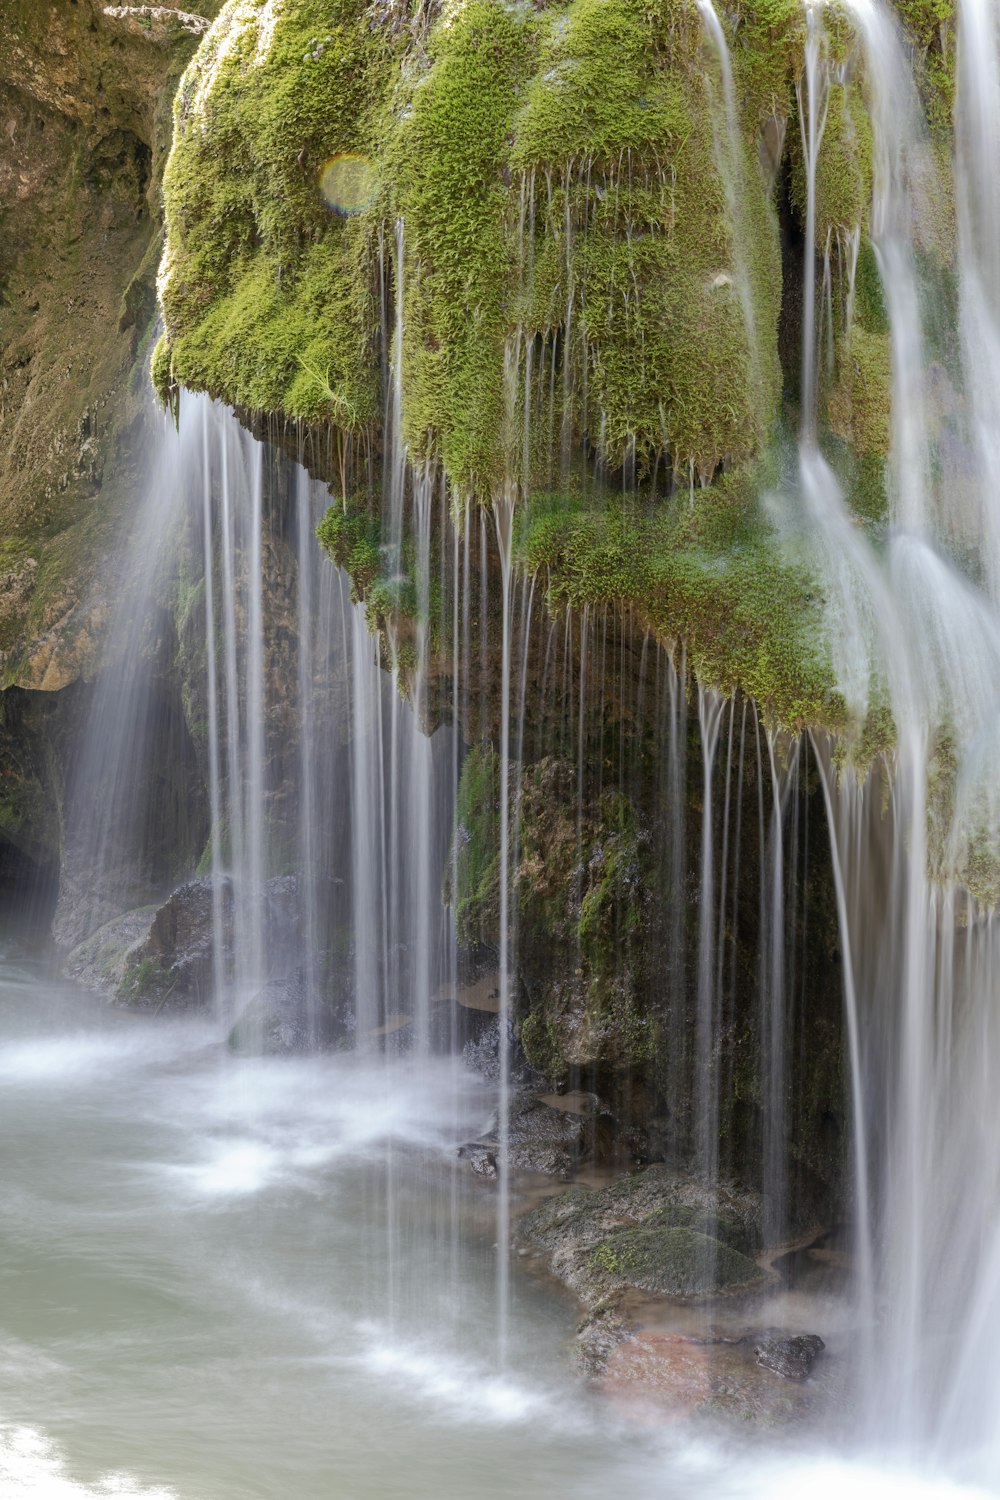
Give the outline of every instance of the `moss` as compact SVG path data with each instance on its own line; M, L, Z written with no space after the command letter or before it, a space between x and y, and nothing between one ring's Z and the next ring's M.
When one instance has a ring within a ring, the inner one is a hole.
M126 965L123 976L116 990L116 998L124 1004L140 1004L156 997L162 988L164 974L158 963L151 956L146 956L137 963ZM112 954L108 961L110 974L115 959Z
M378 573L381 559L380 544L381 528L377 517L373 517L367 509L330 506L317 528L318 539L336 564L351 576L352 597L356 602L364 597L374 584Z
M528 568L549 577L548 594L552 607L630 601L663 639L686 642L688 664L706 684L727 692L742 688L772 720L793 730L808 725L844 726L844 708L832 690L833 672L825 641L818 585L803 566L786 557L749 498L753 488L745 476L726 479L711 491L696 491L692 505L679 496L670 508L659 505L588 507L566 499L524 508L517 539L518 556Z
M384 40L353 4L300 0L279 12L241 0L230 0L182 79L175 106L174 144L165 174L164 193L168 232L159 285L175 376L185 384L223 396L233 404L356 429L376 420L378 391L370 216L335 217L322 194L323 164L339 153L373 151L376 119L388 85L390 63Z
M420 45L405 26L391 32L350 5L291 0L277 15L251 0L230 0L181 83L165 191L168 231L160 289L176 377L242 406L364 430L379 419L377 265L389 257L389 216L402 220L402 307L403 431L411 456L440 458L456 491L487 499L513 483L537 483L542 456L529 435L532 408L550 389L563 471L567 442L589 442L613 464L668 454L676 471L711 475L721 461L757 451L773 417L778 388L776 341L780 280L776 225L756 159L758 122L774 105L792 50L783 43L764 67L749 44L733 54L748 126L727 167L721 84L707 82L702 20L689 0L576 0L535 13L485 0L446 5ZM376 162L381 186L372 205L352 220L331 220L317 187L322 161L336 151L367 152ZM772 1L744 7L747 35L772 48L789 6Z
M413 456L439 455L458 491L485 497L502 490L507 472L504 448L504 347L511 316L514 249L510 228L511 189L508 161L515 110L532 61L536 27L531 13L481 0L469 0L435 28L430 41L430 70L414 81L387 153L396 209L404 221L404 433Z
M829 398L828 411L831 428L839 436L850 442L860 459L884 459L889 453L891 438L892 371L889 337L887 333L871 333L857 324L843 348L838 381Z
M955 0L892 0L893 5L916 49L922 64L921 89L925 108L931 125L941 131L950 125L954 100L956 52L955 48L956 14Z
M470 750L463 763L457 794L453 865L454 888L446 891L446 898L453 904L459 944L467 948L496 943L499 893L499 758L491 745L481 745Z
M564 370L555 417L560 434L579 432L614 467L633 457L642 472L663 451L679 473L713 474L721 460L756 451L772 419L776 394L777 241L761 175L749 158L749 142L739 143L729 194L715 149L722 100L718 84L714 100L704 65L702 24L693 5L644 5L631 0L575 0L564 15L552 13L548 38L519 123L513 161L528 178L530 234L525 245L524 315L528 334L542 337L534 359L536 371L557 360ZM550 455L528 452L529 480L551 484Z
M825 125L816 165L815 210L816 243L821 254L829 238L867 225L873 185L873 143L872 128L858 82L852 79L830 84ZM792 138L792 198L800 217L804 222L807 202L805 167L800 138L797 133Z
M612 1232L590 1252L591 1266L617 1283L660 1294L679 1296L707 1296L723 1291L748 1287L762 1280L762 1273L756 1264L738 1251L709 1236L689 1228L652 1225L647 1221L640 1225Z

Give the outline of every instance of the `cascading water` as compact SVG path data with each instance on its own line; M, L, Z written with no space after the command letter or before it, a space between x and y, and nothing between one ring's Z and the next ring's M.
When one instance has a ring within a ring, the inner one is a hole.
M857 725L891 722L891 746L858 776L861 747L771 734L751 702L693 681L682 646L670 651L624 607L589 603L576 613L544 608L545 579L516 568L517 513L534 479L600 496L637 489L636 439L626 436L614 485L603 413L589 391L587 284L575 258L592 206L616 196L633 165L577 161L559 183L526 172L519 199L518 274L530 284L541 219L556 236L563 275L542 331L519 326L505 349L503 421L512 478L493 512L452 494L435 462L411 463L404 444L404 283L412 269L403 219L380 250L385 449L380 564L385 597L365 609L313 542L330 497L306 469L332 469L302 441L295 466L203 398L185 398L147 504L68 798L66 875L57 931L67 947L133 903L158 903L195 867L211 908L211 1020L98 1033L96 1064L30 1038L0 1045L0 1077L71 1080L97 1119L103 1060L122 1056L109 1130L93 1132L102 1163L123 1119L143 1140L159 1186L114 1156L113 1176L133 1218L149 1214L170 1253L144 1245L152 1282L204 1318L194 1281L217 1262L264 1325L267 1351L305 1404L307 1439L295 1493L325 1493L325 1417L305 1400L318 1366L363 1430L362 1457L377 1449L387 1381L406 1413L372 1492L440 1493L441 1479L423 1447L421 1402L454 1414L462 1486L508 1495L517 1463L493 1430L518 1424L522 1494L568 1491L693 1493L780 1494L803 1481L780 1464L737 1478L651 1442L633 1459L634 1436L528 1368L548 1356L529 1325L568 1333L568 1322L508 1254L529 1154L516 1112L543 1087L517 1034L529 974L557 975L531 1045L537 1059L546 1035L587 1118L591 1153L613 1115L618 1159L601 1158L595 1180L644 1154L693 1169L702 1188L742 1176L761 1196L768 1254L814 1234L819 1156L803 1143L842 1123L809 1114L837 1085L798 1071L816 1064L818 952L834 973L818 869L831 876L844 990L853 1154L853 1334L835 1351L857 1374L864 1448L938 1465L993 1492L1000 1483L1000 1267L996 994L1000 964L994 873L1000 854L995 738L1000 719L1000 540L989 480L1000 462L1000 191L987 165L1000 149L1000 36L990 0L961 0L957 149L962 349L939 378L964 388L974 506L952 503L935 444L922 228L935 187L910 55L882 0L847 0L856 39L833 56L822 5L810 3L799 105L805 208L801 421L795 495L778 509L816 559L838 687ZM823 404L853 324L859 257L866 234L882 280L892 359L891 527L874 536L858 527L823 441ZM875 147L871 220L817 237L817 176L833 92L863 80ZM725 30L710 0L697 0L712 60L713 148L732 234L732 261L751 358L757 358L753 296L739 209L750 170ZM95 1226L56 1213L62 1254L108 1255ZM273 1469L257 1491L255 1434L244 1430L239 1495L278 1493L288 1474ZM684 1324L707 1349L732 1335L736 1314L713 1305ZM9 1119L31 1161L43 1161L44 1122L29 1112ZM223 1316L211 1325L240 1348L227 1394L247 1387L250 1357ZM233 1203L272 1191L282 1199L262 1229ZM178 1203L198 1222L193 1251L169 1235ZM640 296L631 223L624 224L626 297ZM178 1485L206 1483L208 1432ZM339 507L348 504L349 443L338 435ZM545 955L531 926L541 905L556 937ZM714 1286L719 1243L708 1234L700 1273ZM285 1259L274 1227L288 1210L295 1250ZM163 687L175 662L184 662L180 704ZM220 1232L202 1206L209 1198L236 1236ZM830 845L809 815L822 795ZM577 409L590 452L572 452ZM651 1005L632 1007L622 973ZM345 1439L341 1471L362 1465ZM854 1481L835 1467L831 1494ZM242 1250L260 1234L262 1262Z
M994 921L964 887L995 846L995 807L985 747L996 734L1000 625L989 599L961 575L946 551L967 523L943 486L932 495L923 321L926 297L917 282L915 245L929 170L908 56L894 20L878 0L854 0L849 9L860 35L875 141L875 192L871 226L889 318L893 370L892 529L882 556L851 523L838 483L816 447L815 244L807 240L803 360L805 396L800 471L809 522L817 536L826 584L828 625L842 690L861 720L881 693L891 710L896 736L891 772L876 766L863 786L820 756L830 815L844 957L856 1153L857 1292L863 1341L861 1382L873 1445L929 1453L992 1486L999 1477L994 1410L1000 1385L995 1298L997 1177L989 1142L996 1129L996 1090L990 1081L996 967ZM967 314L981 296L984 257L996 269L996 249L977 236L992 189L973 182L972 162L989 158L989 71L996 57L981 29L985 12L971 5L961 19L967 70L971 37L983 52L975 83L964 73L959 108L967 166L961 178L966 378L977 441L996 427L982 407L995 385L983 379L981 336L989 340L988 309L978 304L974 347ZM810 6L802 127L809 200L807 238L813 231L815 168L833 65L823 62L823 10ZM992 522L983 519L978 534L985 587L992 593Z

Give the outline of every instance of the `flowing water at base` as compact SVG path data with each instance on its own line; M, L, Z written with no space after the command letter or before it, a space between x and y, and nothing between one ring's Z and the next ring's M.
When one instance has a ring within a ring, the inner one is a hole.
M211 1025L110 1013L76 990L8 957L0 961L0 1134L5 1155L0 1295L0 1496L58 1500L115 1494L161 1500L363 1500L367 1497L658 1496L812 1496L942 1497L977 1494L943 1478L896 1473L792 1447L776 1450L742 1439L739 1452L714 1439L615 1412L574 1378L565 1345L574 1310L528 1272L513 1277L508 1364L496 1368L494 1209L489 1188L456 1171L454 1146L486 1121L493 1102L484 1084L447 1062L337 1057L230 1060Z

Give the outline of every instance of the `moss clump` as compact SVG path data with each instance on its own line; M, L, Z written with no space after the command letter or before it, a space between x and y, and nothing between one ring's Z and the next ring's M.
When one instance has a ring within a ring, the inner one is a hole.
M922 63L921 90L929 121L937 129L944 130L950 126L954 101L956 52L955 48L956 14L956 0L891 0L915 46Z
M352 597L356 602L364 598L375 583L379 570L381 558L380 542L381 532L379 520L366 509L354 508L345 509L339 505L328 508L317 529L317 537L334 562L348 573L351 579Z
M731 157L720 82L709 84L702 23L694 6L621 0L576 0L563 12L549 11L549 29L518 126L513 159L526 181L527 228L522 249L527 425L523 462L528 482L552 485L552 424L564 479L567 439L578 433L613 466L633 461L642 472L664 453L677 473L711 476L721 461L756 452L772 419L777 392L776 326L780 295L776 231L749 139L739 141ZM543 390L533 394L526 377L529 354ZM551 394L544 397L546 370Z
M165 193L168 233L159 285L174 378L241 406L334 425L341 433L367 433L380 419L380 341L401 312L402 434L412 457L439 459L457 492L483 498L550 480L555 450L562 475L585 443L612 465L668 461L677 473L702 475L760 448L777 407L780 258L766 175L757 166L758 132L792 71L792 44L775 40L790 11L785 0L744 5L746 30L734 55L743 129L731 140L722 84L705 52L703 22L692 0L565 0L540 12L487 0L445 4L426 30L369 15L347 1L290 0L278 11L258 0L229 0L180 85ZM354 219L332 218L319 188L323 161L345 151L371 161L372 199Z
M854 327L842 351L838 381L829 399L828 410L831 429L851 444L861 459L885 458L889 452L891 437L891 407L892 385L891 354L888 334L872 333L859 325Z
M588 506L564 499L525 508L517 540L518 553L526 567L547 576L552 607L630 601L663 639L686 642L687 663L705 683L730 693L740 686L774 722L795 730L807 725L844 726L844 706L832 690L833 673L823 629L822 605L817 583L805 567L784 555L775 537L751 502L747 475L726 479L712 491L696 491L691 502L678 496L672 505Z
M486 497L503 489L507 468L504 440L504 344L511 321L515 249L510 223L511 195L508 159L515 111L533 59L536 27L531 14L484 0L469 0L434 29L429 44L430 70L413 81L387 152L395 209L403 218L403 266L397 266L397 288L404 286L403 330L404 432L413 456L439 455L455 487Z
M379 411L370 218L335 216L322 193L323 164L340 153L371 153L391 70L386 40L350 1L300 0L282 8L230 0L185 73L175 102L174 144L163 181L168 236L158 281L175 379L241 406L357 429L373 423Z
M763 1280L760 1268L749 1258L718 1240L691 1228L653 1225L647 1221L638 1226L620 1229L611 1233L590 1252L591 1266L618 1284L660 1294L687 1297L709 1296L722 1292L747 1288Z
M815 222L817 245L821 253L828 240L867 224L873 189L873 143L872 128L858 82L851 80L830 83L826 111L826 121L816 165ZM794 205L804 222L807 205L807 184L801 142L796 134L792 143L792 192Z

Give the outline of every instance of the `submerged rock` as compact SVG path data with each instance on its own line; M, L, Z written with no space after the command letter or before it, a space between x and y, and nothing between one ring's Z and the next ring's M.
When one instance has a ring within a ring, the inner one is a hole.
M612 1349L600 1371L600 1390L631 1417L661 1421L662 1417L738 1425L741 1432L749 1422L770 1429L807 1419L814 1411L818 1400L828 1400L832 1392L771 1379L753 1358L749 1342L742 1340L699 1339L676 1331L645 1329L625 1338Z
M817 1357L826 1347L823 1339L814 1334L789 1336L770 1330L761 1336L753 1349L757 1364L789 1380L805 1380L811 1373Z

